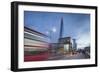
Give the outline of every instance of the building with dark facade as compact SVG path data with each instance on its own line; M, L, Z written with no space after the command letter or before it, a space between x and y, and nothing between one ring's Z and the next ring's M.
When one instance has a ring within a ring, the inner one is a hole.
M76 39L72 39L73 41L73 42L72 46L73 50L77 50L77 46Z

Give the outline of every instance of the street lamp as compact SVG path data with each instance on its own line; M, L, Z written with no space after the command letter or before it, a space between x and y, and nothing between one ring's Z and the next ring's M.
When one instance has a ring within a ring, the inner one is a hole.
M56 33L55 32L57 31L55 27L53 27L52 30L52 32Z
M49 35L50 39L53 39L51 38L52 36L51 37L52 33L55 33L57 31L55 27L53 27L48 31L46 31L46 34Z

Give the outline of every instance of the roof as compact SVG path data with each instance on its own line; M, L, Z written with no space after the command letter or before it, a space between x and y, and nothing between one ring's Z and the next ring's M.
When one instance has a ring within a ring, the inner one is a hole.
M46 35L33 29L31 29L27 27L24 26L24 31L29 32L33 34L36 34L41 36L50 37Z

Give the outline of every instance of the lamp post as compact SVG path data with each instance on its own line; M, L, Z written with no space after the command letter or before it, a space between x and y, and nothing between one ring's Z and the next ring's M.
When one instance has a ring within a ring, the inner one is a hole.
M46 34L49 35L51 42L52 40L52 33L55 33L57 31L55 27L52 27L52 29L48 31L46 31Z
M52 41L53 41L52 37L53 39L53 33L55 33L57 31L55 27L52 27L47 33L49 34L50 40L50 44L52 53L55 51L54 46L55 46Z

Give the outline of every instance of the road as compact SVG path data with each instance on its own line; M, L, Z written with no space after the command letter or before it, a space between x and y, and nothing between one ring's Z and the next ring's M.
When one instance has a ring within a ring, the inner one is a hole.
M32 61L42 61L46 60L44 61L49 60L65 60L78 59L85 59L90 58L85 55L86 54L81 53L77 53L72 55L73 54L65 54L67 55L59 54L56 53L55 55L55 53L50 55L51 54L46 53L42 54L34 55L24 56L24 60L25 62Z
M71 55L73 54L61 55L54 55L49 58L49 60L65 60L78 59L85 59L90 58L86 56L82 53L76 53L78 54L75 54Z
M61 59L86 59L86 56L85 55L81 53L76 53L78 54L70 55L63 55L65 56Z

